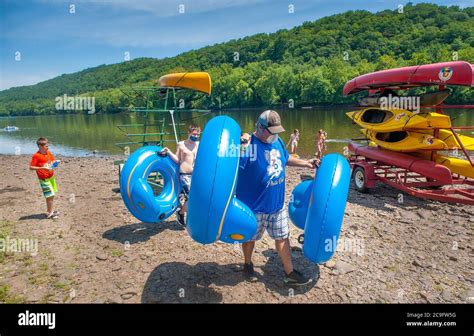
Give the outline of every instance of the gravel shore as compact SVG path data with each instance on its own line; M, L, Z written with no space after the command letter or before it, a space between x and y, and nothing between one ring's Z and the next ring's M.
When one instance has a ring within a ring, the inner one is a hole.
M220 243L202 245L194 242L172 217L162 224L145 224L138 221L126 210L118 190L118 171L111 158L103 157L60 158L63 162L56 175L59 191L55 202L61 216L54 220L43 219L45 204L35 173L28 170L30 156L1 156L0 179L0 237L4 243L29 239L32 243L29 251L13 251L0 252L0 301L10 302L139 303L168 302L281 303L373 303L403 302L412 303L474 302L473 233L474 207L421 200L403 194L403 203L399 203L399 192L382 184L367 194L360 194L351 187L338 249L332 260L316 266L304 258L298 248L294 249L293 256L296 268L315 278L312 285L295 289L287 288L282 281L283 270L271 239L266 235L257 245L254 261L260 281L253 283L245 282L242 272L242 254L239 246ZM300 179L300 174L311 174L311 170L289 167L287 171L287 198ZM297 238L301 231L292 225L292 246L298 247Z

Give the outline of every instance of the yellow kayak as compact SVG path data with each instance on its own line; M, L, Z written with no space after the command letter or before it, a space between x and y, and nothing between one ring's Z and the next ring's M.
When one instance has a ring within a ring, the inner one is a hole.
M440 130L439 138L447 144L448 148L452 149L455 148L461 149L461 147L451 130ZM474 138L468 136L462 135L457 132L456 133L463 145L467 150L474 150Z
M432 112L430 113L417 114L407 110L395 109L388 110L377 108L367 108L362 110L345 113L347 116L360 126L369 130L380 132L388 132L399 131L407 129L413 129L428 130L436 128L447 128L451 127L450 116Z
M440 164L441 164L450 169L452 173L455 173L467 177L474 178L474 167L472 167L469 161L462 159L444 156L440 155L435 155L435 161Z
M411 152L423 150L443 150L447 149L447 145L443 141L432 136L433 135L412 131L379 132L372 131L365 129L361 129L361 132L367 136L371 140L379 146L386 149L401 152Z
M212 85L210 75L206 72L186 72L184 73L174 73L163 76L159 78L159 85L162 87L174 87L191 89L197 91L205 93L209 95L211 94Z
M431 152L416 152L409 155L411 155L428 160L433 161L446 167L452 172L466 177L474 178L474 169L468 161L464 159L446 156L435 153L433 160L431 158Z

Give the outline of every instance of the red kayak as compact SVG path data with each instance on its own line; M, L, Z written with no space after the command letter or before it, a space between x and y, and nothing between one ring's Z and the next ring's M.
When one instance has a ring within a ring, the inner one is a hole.
M412 66L386 70L371 73L359 76L347 82L343 90L344 96L354 94L362 91L379 89L400 90L423 86L446 86L450 85L474 87L474 66L467 62L461 61L455 61L453 62L447 62L423 65Z

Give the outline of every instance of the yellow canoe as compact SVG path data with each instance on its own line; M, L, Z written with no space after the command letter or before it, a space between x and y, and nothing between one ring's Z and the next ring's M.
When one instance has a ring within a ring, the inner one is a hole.
M444 156L440 155L436 155L435 160L436 162L443 165L451 170L451 172L467 177L474 178L474 167L472 167L469 161L462 159Z
M450 149L456 148L461 149L461 147L451 130L440 130L439 136L439 140L440 139L445 142ZM463 145L467 150L474 150L474 138L468 136L462 135L457 132L456 133Z
M159 78L159 85L162 87L174 87L190 89L208 94L209 96L211 93L212 85L210 75L206 72L187 72L183 73L174 73L165 75Z
M388 110L377 108L367 108L362 110L345 113L347 116L360 126L369 130L380 132L388 132L399 131L407 129L413 129L428 130L436 128L447 128L451 127L450 116L432 112L430 113L417 114L407 110L395 109Z
M436 138L429 134L412 131L379 132L364 129L359 130L371 140L379 146L386 149L401 152L410 152L426 150L447 150L447 145L441 140Z

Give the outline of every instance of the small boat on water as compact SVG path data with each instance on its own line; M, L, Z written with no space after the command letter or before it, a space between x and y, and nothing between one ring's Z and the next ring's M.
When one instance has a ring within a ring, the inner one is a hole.
M3 131L10 132L18 131L19 129L18 127L14 126L5 126L7 127L3 128Z

